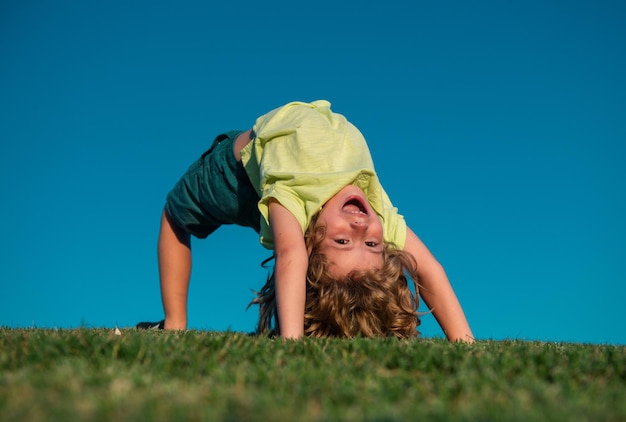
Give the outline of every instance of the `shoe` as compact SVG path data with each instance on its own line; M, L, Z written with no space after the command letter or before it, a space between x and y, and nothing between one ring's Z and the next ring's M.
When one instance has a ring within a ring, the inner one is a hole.
M162 320L158 322L141 322L136 325L137 330L138 329L147 330L163 330L164 328L164 320Z

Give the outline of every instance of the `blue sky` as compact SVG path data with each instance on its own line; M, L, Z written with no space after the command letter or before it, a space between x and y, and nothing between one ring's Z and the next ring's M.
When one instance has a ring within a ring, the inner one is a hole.
M0 4L0 220L4 222L1 263L0 327L127 327L139 321L162 318L155 251L159 219L165 194L218 132L249 128L257 116L290 100L327 99L365 133L383 186L410 225L445 266L477 338L626 344L625 312L626 165L626 5L617 1L340 2L323 0L316 2L150 2L4 1ZM245 307L267 276L259 263L269 255L251 230L225 226L207 240L195 242L189 309L190 327L198 329L252 331L257 311ZM427 337L443 335L432 316L426 315L420 331Z

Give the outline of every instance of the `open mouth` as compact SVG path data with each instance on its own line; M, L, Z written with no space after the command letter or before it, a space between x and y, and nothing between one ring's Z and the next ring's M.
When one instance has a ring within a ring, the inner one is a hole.
M364 205L359 199L355 198L351 198L343 205L342 210L347 213L358 214L363 214L367 215L367 211Z

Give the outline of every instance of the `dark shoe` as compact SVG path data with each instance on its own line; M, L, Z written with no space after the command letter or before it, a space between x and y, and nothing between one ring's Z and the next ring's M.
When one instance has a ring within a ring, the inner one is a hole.
M164 328L164 320L157 322L141 322L136 325L137 330L138 329L149 330L163 330Z

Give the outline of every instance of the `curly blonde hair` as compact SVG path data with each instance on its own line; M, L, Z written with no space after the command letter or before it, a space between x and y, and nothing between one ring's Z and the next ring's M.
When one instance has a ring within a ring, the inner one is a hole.
M328 258L319 250L325 235L325 227L317 224L317 214L312 220L305 234L305 241L309 258L306 282L306 296L304 322L304 332L306 336L319 337L382 337L393 336L402 339L420 336L417 327L421 324L417 313L419 286L415 260L410 254L398 249L392 243L385 243L383 250L383 267L375 270L352 271L345 277L339 279L330 275ZM261 290L249 306L255 304L259 305L260 311L257 333L276 335L281 331L277 315L275 289L275 279L272 271ZM415 293L409 287L408 278L412 280ZM263 265L270 261L273 257L263 262Z

